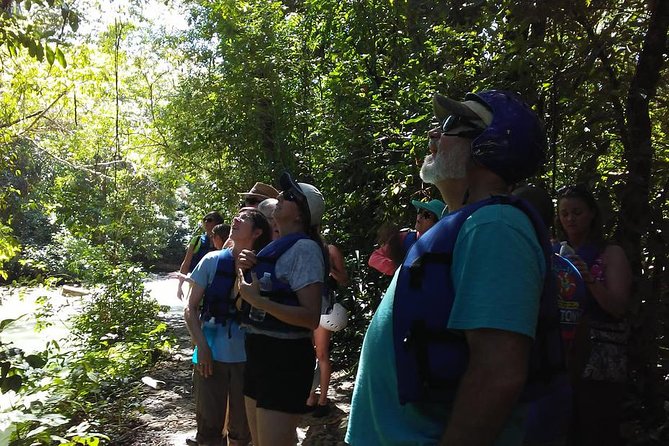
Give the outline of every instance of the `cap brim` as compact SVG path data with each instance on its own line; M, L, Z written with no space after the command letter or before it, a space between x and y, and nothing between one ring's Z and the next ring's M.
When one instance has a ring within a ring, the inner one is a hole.
M435 115L440 121L450 115L455 115L465 117L471 119L482 119L474 111L462 102L456 101L439 94L435 93L433 97L433 107Z
M416 200L411 200L411 203L417 210L422 209L429 210L427 211L433 212L433 211L426 207L424 202Z
M282 190L286 190L293 189L300 193L303 198L306 198L303 191L298 184L291 176L288 172L285 172L281 175L279 183Z
M272 198L270 197L265 195L254 193L247 192L243 193L238 193L238 195L246 197L253 197L263 199Z

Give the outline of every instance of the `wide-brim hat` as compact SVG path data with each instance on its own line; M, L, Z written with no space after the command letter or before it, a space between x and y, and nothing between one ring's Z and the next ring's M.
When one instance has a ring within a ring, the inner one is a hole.
M421 209L427 210L427 211L431 212L437 216L437 220L441 219L443 212L446 207L445 203L438 199L434 199L427 202L424 202L416 200L411 200L412 205L416 208L417 212Z
M280 186L283 191L292 190L305 199L310 216L310 225L312 226L320 224L324 211L325 205L323 196L319 190L312 185L305 183L299 183L294 180L288 172L284 172L280 179Z
M457 101L446 97L435 92L433 99L433 109L436 117L440 121L451 115L461 116L475 122L478 121L486 127L492 122L493 115L489 108L481 102L474 100Z
M264 183L260 182L256 182L249 192L238 193L238 195L241 195L245 197L253 197L262 200L269 198L277 198L279 192L273 187Z

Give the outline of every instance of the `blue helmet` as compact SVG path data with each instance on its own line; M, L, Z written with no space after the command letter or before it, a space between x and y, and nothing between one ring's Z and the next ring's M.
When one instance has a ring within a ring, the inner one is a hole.
M537 116L524 101L514 94L507 91L491 90L478 93L468 93L464 100L472 100L484 104L492 113L492 121L479 136L472 141L471 152L472 158L501 177L509 184L517 182L533 175L545 161L546 143L546 137L544 127Z

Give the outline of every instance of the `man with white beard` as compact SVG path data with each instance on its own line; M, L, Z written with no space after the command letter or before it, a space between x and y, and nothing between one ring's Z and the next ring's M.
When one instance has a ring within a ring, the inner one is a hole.
M436 94L433 99L434 111L440 125L429 132L428 153L421 168L421 178L439 189L450 213L415 243L395 275L367 331L362 349L353 397L346 440L350 445L522 445L525 404L517 403L525 386L531 349L547 266L546 239L521 204L507 195L513 184L534 174L543 163L545 150L545 133L539 119L517 95L503 91L486 91L467 95L463 103Z

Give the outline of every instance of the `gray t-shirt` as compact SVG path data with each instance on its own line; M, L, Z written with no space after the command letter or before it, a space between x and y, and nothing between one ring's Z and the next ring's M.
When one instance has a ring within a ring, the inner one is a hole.
M281 280L289 284L292 291L297 291L313 283L323 283L325 275L325 268L322 250L316 242L310 239L300 239L278 259L276 263L275 272L277 279ZM262 330L250 326L246 328L248 333L264 334L278 338L293 339L297 338L310 337L312 333L284 333Z

